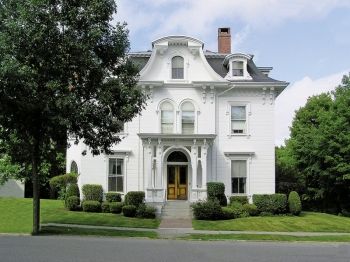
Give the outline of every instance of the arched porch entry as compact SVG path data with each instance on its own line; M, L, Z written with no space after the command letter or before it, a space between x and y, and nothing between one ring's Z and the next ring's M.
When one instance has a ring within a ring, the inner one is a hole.
M187 156L183 152L179 151L173 151L167 156L166 167L166 192L167 200L187 200L189 197L189 160Z

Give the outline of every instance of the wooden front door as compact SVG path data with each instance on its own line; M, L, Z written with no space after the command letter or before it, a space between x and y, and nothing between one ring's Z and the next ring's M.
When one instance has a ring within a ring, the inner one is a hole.
M183 166L179 165L175 166L169 165L168 168L168 173L167 171L168 179L167 198L171 200L187 200L187 166Z

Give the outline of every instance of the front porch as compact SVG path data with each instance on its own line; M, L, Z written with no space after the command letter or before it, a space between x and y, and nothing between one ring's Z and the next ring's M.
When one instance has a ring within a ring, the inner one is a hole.
M142 133L138 135L142 139L143 145L143 169L144 185L146 196L146 202L157 203L162 204L168 200L186 200L190 202L194 202L206 199L206 184L211 172L207 172L211 169L211 148L216 135L212 134L193 134L189 135L175 134L160 134L154 133L148 134Z

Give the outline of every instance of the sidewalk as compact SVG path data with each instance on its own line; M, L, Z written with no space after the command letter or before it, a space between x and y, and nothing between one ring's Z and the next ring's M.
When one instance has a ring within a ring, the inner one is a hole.
M50 223L45 224L40 225L42 226L65 227L84 228L99 229L103 229L123 231L151 231L156 232L162 237L167 238L180 237L185 236L191 234L244 234L267 235L277 235L300 236L345 236L350 235L350 233L345 233L323 232L279 232L257 231L221 231L199 230L195 230L192 228L160 228L156 229L140 228L120 227L98 226L82 225L66 224Z

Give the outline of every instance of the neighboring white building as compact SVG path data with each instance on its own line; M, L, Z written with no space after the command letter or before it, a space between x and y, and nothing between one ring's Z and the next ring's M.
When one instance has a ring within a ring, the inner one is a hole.
M116 191L123 193L138 190L145 191L147 202L162 203L170 199L180 199L194 201L206 198L206 182L217 181L225 183L226 195L246 195L250 197L254 194L275 193L274 118L274 105L275 99L289 83L267 77L272 67L258 67L254 64L252 55L237 53L230 54L231 38L229 28L220 28L218 36L219 53L204 51L202 42L194 38L183 36L170 36L159 39L152 43L152 51L131 53L132 60L141 67L139 85L149 96L145 110L131 122L125 123L124 132L120 135L123 139L119 144L114 146L112 155L92 156L84 142L71 146L67 151L67 170L79 170L79 185L88 184L101 184L105 192ZM87 155L81 155L86 149Z

